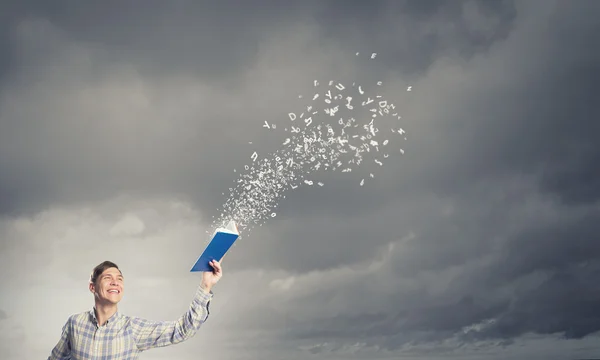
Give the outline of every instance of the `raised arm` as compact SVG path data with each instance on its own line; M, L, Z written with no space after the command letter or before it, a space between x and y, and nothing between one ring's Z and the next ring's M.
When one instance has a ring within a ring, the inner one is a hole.
M212 291L208 292L201 286L198 288L189 308L177 321L153 321L137 318L132 318L132 326L138 349L142 351L157 347L162 347L176 344L186 340L194 336L201 326L207 320L209 313L209 303L213 295Z
M61 337L51 352L51 354L48 358L48 360L67 360L71 359L71 346L70 341L71 325L71 318L69 318L63 327Z
M201 326L207 319L209 315L209 304L213 296L212 288L219 280L222 276L222 270L220 262L213 260L210 264L213 268L213 272L204 272L202 276L202 280L201 284L198 288L189 308L177 321L150 321L138 318L133 318L132 323L137 346L140 352L151 348L168 346L176 344L186 340L194 336Z

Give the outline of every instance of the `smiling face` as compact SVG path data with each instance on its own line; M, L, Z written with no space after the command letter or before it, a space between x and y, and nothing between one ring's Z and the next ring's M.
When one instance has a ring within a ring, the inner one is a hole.
M111 267L104 270L98 277L94 283L90 283L89 287L91 292L93 293L98 302L108 304L117 304L122 299L124 287L123 277L119 269Z

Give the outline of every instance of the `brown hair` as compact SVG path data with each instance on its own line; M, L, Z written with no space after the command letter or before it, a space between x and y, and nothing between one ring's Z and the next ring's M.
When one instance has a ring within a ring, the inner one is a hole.
M111 268L117 268L122 275L121 271L118 266L114 263L110 261L104 261L98 265L94 268L90 277L90 282L94 284L95 285L98 278L106 269Z

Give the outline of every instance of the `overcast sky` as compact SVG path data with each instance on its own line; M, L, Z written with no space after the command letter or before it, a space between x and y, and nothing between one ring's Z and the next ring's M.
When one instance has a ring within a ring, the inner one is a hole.
M86 286L92 267L105 260L116 261L127 278L121 312L156 320L174 320L187 309L201 276L188 271L205 245L213 216L218 216L232 182L254 151L263 154L277 150L284 137L263 127L264 121L281 124L314 93L313 80L382 81L381 93L396 104L408 140L401 143L405 153L391 155L372 181L359 187L360 176L322 173L326 187L304 187L288 193L271 219L238 242L224 261L224 277L214 289L211 317L194 338L180 345L144 352L143 359L327 359L570 359L600 357L600 249L599 112L600 46L600 1L484 1L414 0L362 1L21 1L0 4L0 271L0 352L6 360L47 358L69 315L90 309L94 301Z

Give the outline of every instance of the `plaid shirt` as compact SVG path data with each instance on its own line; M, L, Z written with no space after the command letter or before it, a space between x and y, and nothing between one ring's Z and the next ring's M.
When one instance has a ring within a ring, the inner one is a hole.
M196 292L188 311L175 321L149 321L141 318L125 316L117 312L102 326L98 326L94 309L70 316L62 330L62 336L47 360L92 360L136 360L141 352L152 348L173 345L191 338L208 318L209 312L208 306L213 295L212 291L208 293L199 287Z

